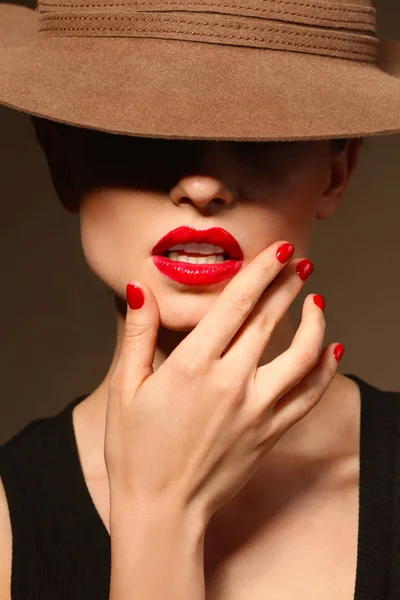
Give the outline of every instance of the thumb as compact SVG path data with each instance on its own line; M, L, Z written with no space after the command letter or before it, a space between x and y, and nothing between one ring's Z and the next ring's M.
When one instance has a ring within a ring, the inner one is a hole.
M123 339L119 358L116 367L112 376L110 385L115 387L119 392L128 390L130 395L134 395L145 379L154 373L153 364L160 320L159 310L156 299L150 288L142 282L131 280L126 287L127 305Z

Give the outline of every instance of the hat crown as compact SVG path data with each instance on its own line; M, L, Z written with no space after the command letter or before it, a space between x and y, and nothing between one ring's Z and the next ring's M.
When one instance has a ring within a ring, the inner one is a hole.
M42 35L89 37L141 37L182 40L206 43L234 45L317 54L368 62L377 62L378 41L376 34L376 12L370 0L273 0L205 0L189 2L178 0L95 0L38 0L39 22L39 31Z

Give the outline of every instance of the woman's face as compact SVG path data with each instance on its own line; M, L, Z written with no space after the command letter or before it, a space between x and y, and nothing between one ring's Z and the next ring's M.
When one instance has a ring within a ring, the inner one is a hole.
M237 239L244 253L243 268L264 249L278 239L287 240L295 245L295 258L306 257L310 246L313 227L331 181L331 166L334 154L329 140L301 143L255 143L135 138L92 133L86 145L85 169L88 177L80 208L82 246L87 261L96 276L119 297L125 300L125 289L129 279L142 280L152 289L158 303L162 326L178 331L189 331L194 328L229 281L195 287L179 283L163 275L153 264L151 252L156 243L171 230L183 225L203 229L223 227Z

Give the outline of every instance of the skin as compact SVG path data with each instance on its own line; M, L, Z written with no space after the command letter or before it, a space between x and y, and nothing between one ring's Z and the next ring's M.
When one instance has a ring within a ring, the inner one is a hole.
M267 150L256 165L242 162L226 143L208 142L200 147L199 142L167 141L153 140L152 158L140 169L146 176L139 182L133 178L122 185L114 181L88 187L82 196L79 212L82 246L89 267L114 295L116 308L116 343L113 357L107 373L93 393L74 410L74 423L81 453L85 456L87 470L93 477L106 478L103 451L109 380L117 363L124 333L126 284L132 279L146 282L152 290L159 306L161 322L153 367L157 369L174 349L205 315L228 282L198 287L185 286L164 277L153 265L151 251L156 242L169 231L181 225L188 225L203 229L219 225L234 235L243 249L246 265L265 248L278 239L287 240L295 246L294 258L308 258L316 220L331 218L339 207L358 159L361 142L354 138L341 153L334 153L329 141L308 142L302 145L287 144ZM235 501L247 506L257 504L265 494L265 478L273 479L275 487L285 487L292 468L305 470L325 457L329 459L358 454L359 416L359 390L355 383L338 373L317 406L304 418L285 433ZM274 359L291 345L296 329L289 310L277 327L260 361L260 366ZM303 485L306 477L290 479L293 493ZM319 293L312 287L312 275L305 293ZM333 341L328 324L325 345ZM158 172L163 167L167 174L164 182ZM251 498L245 493L251 490Z

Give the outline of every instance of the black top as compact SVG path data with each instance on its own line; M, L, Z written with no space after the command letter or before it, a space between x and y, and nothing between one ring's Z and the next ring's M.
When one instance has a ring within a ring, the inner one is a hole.
M77 448L72 421L72 408L89 395L85 394L73 400L58 414L32 421L0 447L0 471L8 501L13 537L11 600L109 600L111 562L110 536L95 507L84 479ZM381 390L353 375L345 374L359 385L361 393L359 520L356 586L354 600L400 600L400 392Z

